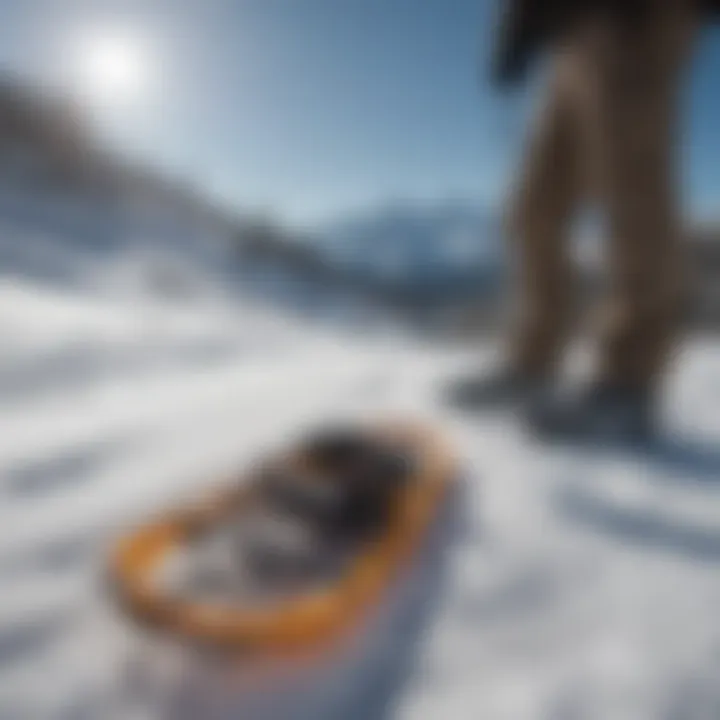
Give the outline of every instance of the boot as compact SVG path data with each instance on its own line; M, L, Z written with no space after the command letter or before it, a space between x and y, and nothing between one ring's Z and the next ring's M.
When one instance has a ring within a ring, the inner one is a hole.
M557 395L544 397L541 401L528 406L526 418L531 430L542 438L633 444L648 442L656 432L653 394L647 389L605 382L599 382L574 396L564 397Z
M549 376L521 371L509 366L498 366L485 374L469 377L461 380L450 387L447 396L448 402L461 410L469 411L515 405L534 400L548 392L552 384Z

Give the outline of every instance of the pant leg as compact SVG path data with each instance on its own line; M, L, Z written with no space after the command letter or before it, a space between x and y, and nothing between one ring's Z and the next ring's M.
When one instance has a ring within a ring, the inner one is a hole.
M601 197L607 211L609 233L607 255L610 285L603 321L603 337L600 352L600 377L621 385L649 387L661 376L673 352L682 306L682 225L677 168L679 96L684 69L696 28L696 13L693 0L657 0L646 14L630 22L609 16L598 21L587 44L590 95L588 125L591 130Z
M558 53L555 58L548 94L532 133L523 168L513 195L508 218L508 230L514 272L513 287L515 301L512 336L510 342L510 358L513 365L525 372L540 374L551 372L559 358L570 325L572 301L572 271L568 245L572 222L581 192L581 143L573 87L577 82L574 65L564 54Z

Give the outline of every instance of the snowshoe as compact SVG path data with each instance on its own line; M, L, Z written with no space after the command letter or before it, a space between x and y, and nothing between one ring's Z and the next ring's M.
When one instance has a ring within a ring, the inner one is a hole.
M319 433L274 456L204 502L162 516L121 540L111 557L110 574L123 610L133 619L176 638L220 648L256 651L311 647L336 637L355 625L411 559L438 514L455 475L454 461L441 441L430 431L408 426L386 426Z

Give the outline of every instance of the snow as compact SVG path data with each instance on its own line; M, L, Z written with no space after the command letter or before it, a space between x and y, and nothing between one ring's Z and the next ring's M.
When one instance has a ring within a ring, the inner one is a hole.
M260 454L318 423L346 417L411 416L431 421L449 437L463 463L461 500L445 524L454 531L433 540L442 570L419 559L415 574L339 662L322 661L305 669L300 691L276 701L272 718L369 717L546 720L715 718L720 716L720 620L720 496L719 346L709 341L693 341L671 381L669 442L655 452L550 447L531 441L511 414L461 415L441 401L442 386L463 371L490 362L491 349L430 348L407 340L355 340L300 325L298 320L215 295L185 301L130 294L122 296L9 275L0 282L0 528L0 719L10 720L250 717L253 706L242 690L259 690L212 663L175 673L166 651L136 637L113 613L102 583L104 557L117 535L154 510L210 487ZM141 679L162 695L173 682L184 700L170 714L152 701L138 708L123 677L137 655ZM373 667L385 684L370 683Z

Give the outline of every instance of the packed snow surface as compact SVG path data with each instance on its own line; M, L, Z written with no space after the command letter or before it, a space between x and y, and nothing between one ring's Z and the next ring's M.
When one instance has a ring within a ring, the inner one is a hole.
M548 447L529 439L511 414L463 415L442 403L442 387L461 372L490 363L490 352L421 347L400 340L336 339L273 313L216 298L203 303L103 296L8 278L0 283L0 589L0 719L7 720L161 717L148 703L141 712L124 694L119 679L133 650L108 613L101 575L108 546L119 534L152 511L200 491L262 453L315 424L342 417L409 416L432 421L453 442L462 464L462 500L455 514L443 572L411 592L437 596L418 624L406 669L387 681L385 715L409 720L642 719L716 718L720 716L720 571L720 347L701 342L691 344L670 384L668 440L651 452ZM353 708L334 707L335 717L378 718L367 690L347 696ZM398 639L388 630L382 655L395 664ZM308 708L287 703L282 717L310 717ZM243 717L251 710L240 701L226 717ZM321 685L340 687L330 668Z

